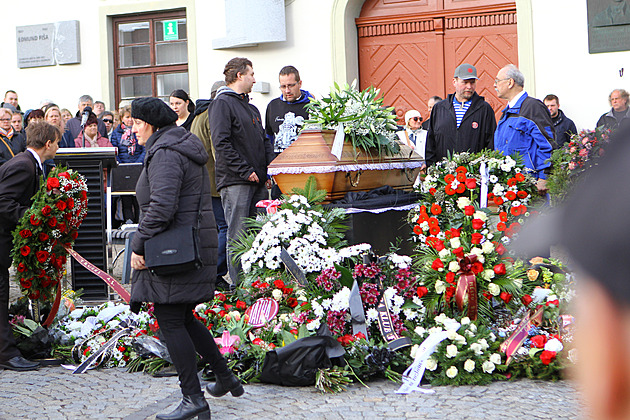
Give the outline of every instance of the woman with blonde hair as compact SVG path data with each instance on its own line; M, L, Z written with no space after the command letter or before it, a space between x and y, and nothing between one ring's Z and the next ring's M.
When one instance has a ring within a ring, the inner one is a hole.
M61 131L63 133L65 129L65 122L61 116L61 112L59 108L56 104L52 103L46 106L44 110L44 120L52 125L58 127Z

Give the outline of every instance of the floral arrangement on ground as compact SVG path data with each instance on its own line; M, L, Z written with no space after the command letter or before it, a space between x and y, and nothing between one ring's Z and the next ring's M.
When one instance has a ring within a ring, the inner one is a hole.
M32 206L28 209L20 220L13 234L13 245L12 258L18 274L16 278L24 295L33 300L47 301L54 298L57 286L64 273L67 252L66 248L71 247L78 235L78 229L87 213L87 185L84 177L76 171L62 167L54 167L34 197Z

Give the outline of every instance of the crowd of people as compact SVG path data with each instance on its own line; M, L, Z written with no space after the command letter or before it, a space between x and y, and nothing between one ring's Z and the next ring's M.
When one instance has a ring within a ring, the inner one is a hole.
M210 300L216 289L230 289L241 282L241 269L229 254L226 243L239 238L246 230L245 219L255 215L257 202L269 197L272 184L266 171L272 160L295 141L309 114L305 106L312 95L303 89L299 71L293 66L283 67L278 74L281 96L268 103L264 122L259 111L248 99L255 81L252 61L237 56L224 66L224 79L213 84L210 99L194 102L184 90L178 89L170 95L168 105L159 98L139 98L113 112L106 110L105 104L87 95L80 96L76 115L47 100L40 108L21 112L16 91L7 91L0 109L0 301L0 367L19 371L36 369L39 364L24 359L16 348L8 322L8 300L11 233L30 204L47 160L54 158L58 147L116 147L119 163L144 163L136 188L140 211L137 231L132 241L132 308L137 311L142 302L152 302L170 354L179 376L183 399L175 411L156 417L163 419L210 418L210 413L196 374L195 351L210 363L218 381L206 389L212 396L242 395L243 387L227 366L208 330L191 315L196 303ZM444 99L434 95L428 102L429 118L424 121L419 110L407 110L398 138L423 156L429 166L454 153L496 149L507 155L519 152L543 195L546 190L546 172L552 150L564 144L576 130L575 124L560 110L558 96L546 95L544 102L529 96L524 89L526 79L517 67L510 64L499 70L494 83L497 96L508 103L497 122L493 108L476 91L477 69L468 63L455 68L453 80L454 91ZM196 224L199 230L200 269L165 275L147 271L145 257L145 243L165 231L187 224ZM613 131L629 122L628 92L616 88L609 97L612 109L601 117L597 125ZM230 284L223 277L229 273ZM280 196L277 189L271 196Z

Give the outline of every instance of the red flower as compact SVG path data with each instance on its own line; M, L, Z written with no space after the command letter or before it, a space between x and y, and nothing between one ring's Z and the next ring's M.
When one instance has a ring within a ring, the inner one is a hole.
M433 269L437 271L442 268L444 267L444 265L440 258L436 258L438 259L435 259L431 266L432 268Z
M450 234L452 238L459 237L460 237L460 230L455 228L451 228L453 229L450 229Z
M444 244L441 240L437 239L439 240L432 241L432 245L434 249L438 252L439 252L445 248Z
M243 301L239 300L237 300L236 305L235 305L237 309L242 310L243 310L247 308L247 304Z
M507 183L509 186L513 186L515 185L517 181L516 178L512 177L514 178L510 178L507 182Z
M413 229L413 232L418 235L419 235L423 234L423 231L420 225L415 225Z
M23 238L28 238L32 236L32 234L31 230L27 229L24 229L20 231L20 236Z
M478 274L484 271L484 268L482 263L478 261L474 263L473 263L471 267L471 271L475 274Z
M447 174L444 178L445 182L448 184L452 183L455 179L455 176L452 174Z
M502 222L507 222L508 215L507 214L505 211L503 211L499 213L499 217Z
M463 248L461 245L460 247L453 249L452 252L454 254L459 258L463 258L464 257L464 253Z
M31 250L29 246L25 245L26 246L21 247L20 252L22 256L28 256Z
M53 228L54 227L57 225L57 219L55 218L50 218L47 223L49 227Z
M512 294L505 292L501 292L499 296L506 304L509 303L512 298Z
M438 219L434 217L430 217L428 220L428 222L429 226L434 227L439 227L439 223Z
M559 305L559 300L557 299L549 301L546 302L546 306L554 305L557 306Z
M29 289L32 287L32 283L31 279L28 279L20 278L20 283L21 287L25 289Z
M57 200L56 206L60 211L64 211L66 209L67 205L65 201L61 200L59 200L58 202Z
M525 178L523 174L522 173L518 173L515 175L515 179L519 182L523 182Z
M436 195L434 194L438 191L434 188L430 188L429 191L431 195Z
M77 230L73 230L70 232L70 236L71 236L73 240L76 240L78 236L78 232Z
M521 227L521 225L517 222L515 222L511 224L509 228L512 232L517 233L520 231Z
M511 201L515 200L517 196L515 195L517 194L512 191L508 191L505 195L506 198Z
M543 335L538 335L531 337L530 341L532 347L540 348L544 348L544 346L547 341L547 337Z
M69 197L66 202L67 208L69 209L73 209L74 207L74 199L71 197Z
M495 265L493 269L495 274L498 275L505 275L506 273L506 268L505 264L502 263L500 264Z
M428 290L425 286L421 286L417 288L417 294L419 298L421 298L425 296L428 292Z
M533 300L530 295L525 295L521 298L521 302L525 305L528 306Z
M494 201L495 204L499 206L503 204L504 201L503 200L501 197L497 197L495 196L493 201Z
M476 188L476 180L473 178L467 178L465 182L466 187L471 190Z
M39 226L41 222L42 221L34 216L36 215L31 215L30 217L30 221L31 225L35 226Z
M466 216L471 216L473 215L475 210L473 206L469 205L464 207L464 212Z
M442 213L442 209L441 206L436 203L433 203L431 207L431 213L434 215L438 215Z
M445 277L446 282L453 284L455 280L455 273L451 272L448 272L446 275L446 279Z
M510 210L510 213L514 216L518 216L520 213L520 206L516 207L512 207Z
M472 225L473 229L477 230L482 229L484 225L484 221L480 219L473 219L472 221Z
M457 173L456 180L462 183L466 181L466 177L465 173Z
M440 230L439 226L431 226L429 229L429 233L432 235L436 235L439 234Z
M287 299L287 305L292 308L295 308L298 304L297 298L291 297Z
M463 183L461 183L457 186L456 191L456 192L460 194L465 192L466 188L465 184Z
M517 193L518 198L523 199L527 197L528 195L529 194L525 191L519 190Z
M556 356L556 352L544 350L541 353L540 358L541 362L545 365L549 365L555 358Z
M471 238L471 243L474 244L480 244L481 240L482 238L483 240L483 235L475 232L476 233L472 233Z
M45 262L46 262L49 256L49 253L46 251L41 250L36 252L36 257L39 262L43 264Z
M42 208L41 212L43 216L47 217L51 214L52 210L52 208L48 205L47 205Z
M47 188L48 190L52 190L54 188L59 188L60 184L58 178L52 177L47 179Z
M503 255L506 251L505 247L501 244L499 243L496 247L496 251L499 255Z
M44 232L40 232L38 235L38 238L40 242L44 242L48 240L49 239L49 235Z
M506 229L507 228L505 223L503 222L499 222L497 225L497 230L500 231L505 231Z
M220 293L215 293L215 298L222 302L224 302L226 300L226 296L224 294Z
M64 177L62 178L70 179L70 174L68 172L64 171L64 172L58 174L59 177Z
M261 338L257 337L252 342L252 344L259 346L261 346L265 344L265 343Z
M487 197L489 201L493 201L495 196L494 193L488 193L488 196Z
M273 282L275 287L279 289L281 289L285 287L284 282L282 280L278 279Z
M218 316L222 318L222 317L226 317L224 316L228 313L224 310L220 310L218 314Z
M20 272L24 272L26 269L26 265L22 262L20 262L17 267L17 271Z
M456 168L456 172L459 173L465 173L463 174L467 173L467 171L466 167L462 166L460 166Z

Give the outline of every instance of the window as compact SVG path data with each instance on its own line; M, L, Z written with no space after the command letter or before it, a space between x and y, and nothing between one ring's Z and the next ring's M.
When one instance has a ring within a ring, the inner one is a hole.
M188 73L188 60L187 27L185 10L127 16L118 16L113 19L114 33L115 95L116 105L122 101L144 96L154 96L168 101L168 96L174 89L182 89L189 92Z

